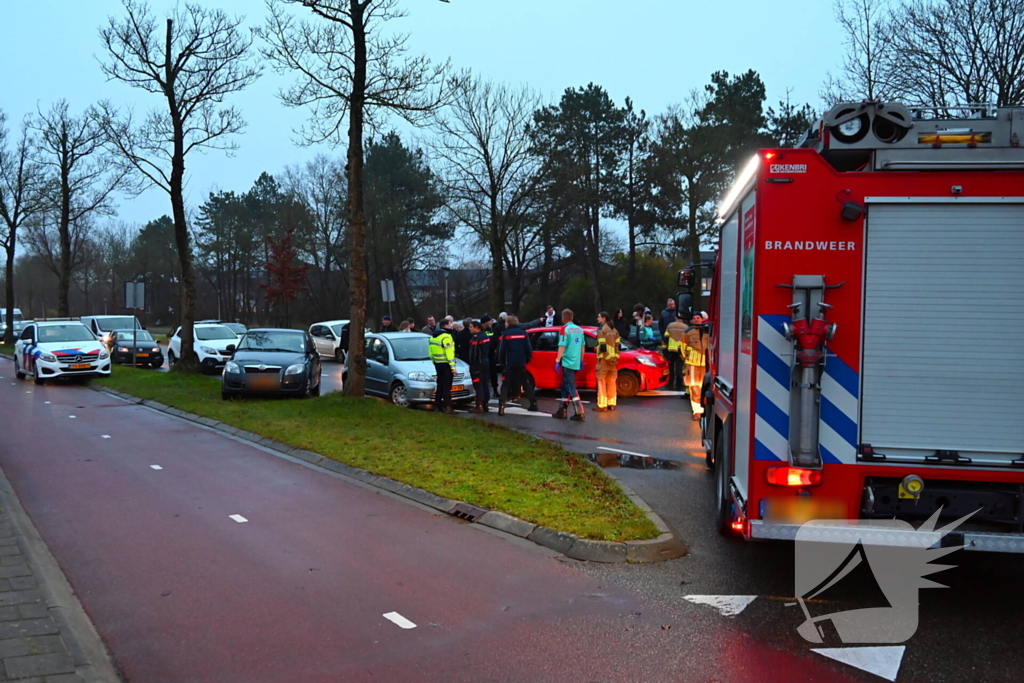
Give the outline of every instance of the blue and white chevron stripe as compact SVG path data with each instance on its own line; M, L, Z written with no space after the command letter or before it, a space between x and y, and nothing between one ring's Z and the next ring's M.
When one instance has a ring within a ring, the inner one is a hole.
M767 461L789 461L790 400L792 343L786 340L783 331L783 323L790 321L791 317L787 315L761 315L759 319L757 342L757 369L755 415L755 459Z
M825 360L824 373L821 380L821 394L819 428L819 446L824 463L855 464L858 433L859 398L859 375L836 355L828 354Z

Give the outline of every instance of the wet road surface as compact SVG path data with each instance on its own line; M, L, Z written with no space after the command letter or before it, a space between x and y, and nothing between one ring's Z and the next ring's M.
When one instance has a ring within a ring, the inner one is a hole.
M700 604L673 606L594 575L533 545L494 534L270 454L253 445L78 386L32 384L14 381L11 362L0 360L0 395L5 427L0 433L0 464L128 679L135 683L151 681L261 682L266 681L625 681L870 680L823 658L787 649L737 630L730 619Z

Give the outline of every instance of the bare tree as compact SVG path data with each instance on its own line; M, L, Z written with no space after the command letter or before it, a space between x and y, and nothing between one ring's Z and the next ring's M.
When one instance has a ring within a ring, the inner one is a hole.
M364 211L364 128L379 129L379 123L392 112L415 124L444 103L450 90L448 63L434 65L424 56L407 56L408 34L385 31L385 23L406 16L396 0L268 0L269 19L256 33L267 43L261 52L282 73L294 73L298 80L279 94L286 106L309 107L311 115L306 126L298 132L301 143L347 143L349 223L350 337L348 381L344 390L351 396L364 396L366 366L364 338L367 299L366 222ZM286 9L293 4L311 10L314 21L299 20Z
M236 146L228 137L241 132L245 124L239 109L224 104L225 98L255 82L261 70L250 61L252 39L241 30L242 17L230 17L223 11L190 4L175 9L166 20L166 30L161 36L156 18L141 0L123 0L127 16L122 19L112 17L100 33L108 58L101 66L107 76L162 98L164 106L151 110L143 120L135 120L131 111L122 115L109 103L102 103L102 120L108 143L151 184L169 193L180 269L182 343L179 369L198 370L193 347L193 327L196 298L195 277L190 237L183 193L187 157L192 151L206 149L233 150Z
M532 89L491 83L476 75L461 82L450 105L438 113L433 122L437 135L430 143L430 149L448 197L448 207L458 224L470 228L489 252L491 273L489 307L495 313L505 309L506 297L505 268L509 260L516 256L509 248L530 241L517 234L533 227L530 217L537 199L537 158L532 153L528 128L533 119L533 113L543 105L542 100Z
M894 86L889 80L890 66L896 61L893 57L893 38L888 21L891 11L889 2L885 0L834 0L834 15L844 34L844 45L846 49L838 76L829 75L821 93L822 98L829 107L839 102L864 99L888 99L894 96Z
M32 124L39 133L39 160L52 178L50 197L52 207L53 225L41 224L33 233L33 241L40 254L58 276L58 316L69 316L69 289L74 271L81 263L82 252L80 248L88 219L93 216L110 215L114 212L114 194L119 190L134 191L134 186L129 181L130 167L112 156L104 147L104 132L91 110L78 117L70 112L68 102L62 99L56 102L47 113L40 112Z
M44 172L34 157L34 146L36 142L31 135L31 127L27 119L23 122L20 135L16 140L10 141L5 114L0 110L0 220L0 240L5 252L5 319L8 323L2 341L7 344L14 343L13 319L15 274L14 269L17 247L18 231L27 224L37 219L47 206L44 190Z

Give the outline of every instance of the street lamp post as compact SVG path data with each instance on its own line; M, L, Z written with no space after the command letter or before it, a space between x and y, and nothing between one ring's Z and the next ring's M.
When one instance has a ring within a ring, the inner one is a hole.
M446 267L442 269L445 281L445 316L447 317L449 313L449 284L450 268Z

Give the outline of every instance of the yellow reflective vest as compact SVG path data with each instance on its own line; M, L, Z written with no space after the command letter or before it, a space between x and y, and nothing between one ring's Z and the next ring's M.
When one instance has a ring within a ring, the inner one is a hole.
M449 363L454 371L455 364L454 337L448 332L444 330L441 334L431 337L429 341L429 356L431 361L436 364Z

